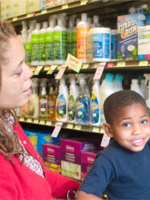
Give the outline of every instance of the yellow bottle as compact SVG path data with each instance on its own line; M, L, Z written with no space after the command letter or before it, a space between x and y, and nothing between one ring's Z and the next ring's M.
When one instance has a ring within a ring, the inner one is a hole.
M48 98L48 118L54 120L56 120L56 111L55 113L56 107L56 100L57 96L55 94L53 90L53 87L50 87L50 90Z

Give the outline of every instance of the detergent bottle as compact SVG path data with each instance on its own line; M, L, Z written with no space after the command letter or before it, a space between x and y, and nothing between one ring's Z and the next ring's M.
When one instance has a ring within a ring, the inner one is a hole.
M25 49L25 43L26 45L28 35L27 24L25 21L22 21L22 26L23 28L21 32L21 40L24 47Z
M72 55L75 57L77 57L77 25L81 20L82 19L77 19L76 21L76 25L73 29L72 36Z
M43 79L43 81L42 79L40 85L41 89L39 98L39 117L42 118L48 118L48 97L46 89L47 79Z
M75 19L76 15L72 15L69 19L69 26L67 30L67 55L68 53L72 54L72 44L73 30L74 25L75 21Z
M123 90L122 83L123 79L123 75L122 75L118 73L115 77L113 83L114 92L116 92L122 90Z
M140 87L138 83L138 79L132 79L132 83L131 84L130 89L138 93L144 98L144 96L142 92L141 91Z
M48 100L48 118L54 120L56 120L56 99L57 97L54 90L53 86L51 86L49 91Z

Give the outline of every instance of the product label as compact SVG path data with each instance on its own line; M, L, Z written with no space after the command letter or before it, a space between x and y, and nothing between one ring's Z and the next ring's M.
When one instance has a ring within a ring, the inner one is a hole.
M93 49L94 53L93 54L93 58L103 58L110 59L110 34L108 33L94 33L93 36Z
M21 107L21 114L23 115L27 115L28 113L28 104L25 104L25 105Z
M47 97L43 97L41 98L40 99L40 113L39 114L41 118L47 118L48 116L48 101Z
M75 103L73 95L71 95L69 96L68 109L68 120L70 121L74 121L75 117Z
M56 117L59 119L65 119L66 117L66 102L63 94L62 94L57 98L56 107Z
M35 106L33 101L29 99L28 111L30 116L33 116L34 114L34 108Z
M96 98L95 94L92 94L91 103L90 108L91 106L91 123L94 124L98 123L99 121L99 114L100 110L99 109L99 105L97 97Z
M32 38L32 44L31 59L33 61L39 61L39 36L38 35L34 35L33 33Z
M46 61L53 61L53 32L49 32L51 33L46 33L45 39L46 41Z
M72 33L67 32L67 53L68 53L72 54Z
M31 43L26 43L25 46L25 55L26 53L25 58L25 62L28 63L26 64L31 63L31 49L32 51Z
M111 35L111 59L117 59L117 35Z
M62 32L60 31L54 31L54 60L66 60L67 56L67 32L63 31Z
M73 32L72 35L72 55L75 57L77 57L77 32Z
M45 51L45 34L39 34L39 61L45 61L46 60Z
M77 39L78 37L77 42L77 58L80 59L87 59L87 36L89 29L90 28L77 28Z
M48 102L48 115L50 119L55 119L55 109L56 97L49 97Z
M89 62L93 62L93 36L91 33L89 36L88 34L87 41L87 61Z

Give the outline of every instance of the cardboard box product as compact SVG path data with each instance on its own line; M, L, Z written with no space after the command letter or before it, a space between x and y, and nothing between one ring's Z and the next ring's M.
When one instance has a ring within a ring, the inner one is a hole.
M62 139L61 142L61 173L66 176L79 180L81 180L81 151L94 150L98 149L99 143L100 142L94 141L89 141L82 138L78 139Z
M48 169L53 171L57 173L60 173L61 171L61 147L60 143L52 143L50 144L43 144L43 160L45 165Z
M117 22L118 30L118 47L117 56L118 60L137 60L138 58L138 27L140 26L144 26L146 20L145 15L139 13L135 13L135 14L128 15L118 16L118 24Z
M137 7L131 7L129 10L129 14L139 13L146 14L150 12L150 4L145 4L141 5Z

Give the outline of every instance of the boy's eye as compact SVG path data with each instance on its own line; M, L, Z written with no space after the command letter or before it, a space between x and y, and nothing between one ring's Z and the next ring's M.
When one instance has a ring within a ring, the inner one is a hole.
M142 119L141 124L146 124L147 122L147 120L143 120Z
M122 127L130 127L130 123L126 123L122 125L124 126Z

